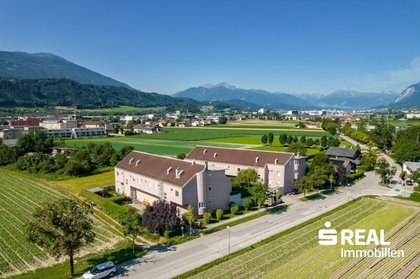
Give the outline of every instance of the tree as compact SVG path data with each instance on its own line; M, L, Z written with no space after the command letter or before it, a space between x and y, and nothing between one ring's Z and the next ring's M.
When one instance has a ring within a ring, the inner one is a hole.
M268 139L267 135L264 134L263 136L262 134L261 141L263 144L267 144Z
M182 215L184 220L188 223L190 228L189 233L191 236L192 230L192 226L196 219L195 214L194 216L193 208L191 204L189 204L187 208L187 212L186 212Z
M339 184L342 185L346 177L346 170L343 165L338 165L336 169L336 179Z
M182 160L185 159L186 155L185 153L181 153L177 154L176 158L177 156L177 160L178 159Z
M276 201L279 201L282 195L281 191L279 190L281 189L276 189L275 193Z
M327 171L322 167L315 167L315 169L312 175L312 179L314 188L316 188L317 192L318 194L319 192L319 190L325 185L329 178L329 175Z
M311 177L309 176L304 176L302 177L296 181L296 185L300 191L304 193L304 198L306 195L307 191L311 191L313 188L313 181Z
M232 183L235 187L244 186L248 187L252 186L252 184L258 181L258 175L255 169L253 168L249 168L247 169L243 169L238 172L237 176L233 179Z
M406 171L401 171L400 175L399 176L402 181L405 181L407 175Z
M212 216L213 215L209 212L205 212L203 215L203 224L206 225L210 223Z
M123 215L121 219L121 223L123 227L123 232L125 236L131 236L132 238L132 249L134 255L135 241L141 230L141 216L138 211L138 210L132 207L129 207L127 213Z
M288 152L292 152L296 154L301 154L299 155L305 156L306 154L307 148L306 150L306 145L300 142L296 142L292 144L288 147Z
M17 142L16 149L17 150L19 155L21 155L25 154L29 152L41 152L45 149L49 147L52 147L54 143L52 138L48 138L48 136L46 132L38 130L32 130L26 134L22 135L18 140Z
M260 203L261 199L265 201L267 197L266 192L266 186L261 182L255 182L251 188L250 186L250 191L254 203L258 205L258 208L260 208Z
M269 132L271 133L268 133L268 142L270 146L273 142L274 138L274 137L273 133Z
M287 136L287 144L289 145L293 143L293 137L291 136Z
M283 145L287 142L288 136L289 135L282 133L284 134L280 134L279 139L280 144Z
M312 161L311 166L321 166L325 165L329 163L329 159L327 155L323 152L320 152L313 157Z
M93 222L90 216L92 212L90 207L85 204L80 204L74 200L70 199L62 199L43 204L42 207L36 209L33 215L33 219L28 224L26 228L26 234L29 241L43 248L50 254L58 259L63 256L68 256L70 259L70 275L74 276L74 255L84 246L94 241L95 235L93 231Z
M218 124L226 124L227 122L227 117L223 115L219 117L218 120Z
M222 220L224 212L222 209L217 209L216 212L216 216L217 220L220 220L218 221Z
M296 127L299 128L306 128L306 125L302 122L298 122L300 123L296 124Z
M239 207L235 204L234 204L230 207L230 211L232 215L236 215L237 211L238 213Z
M385 179L390 172L390 166L386 159L382 157L378 159L376 163L376 167L375 172L379 174L380 175L383 182L385 182Z
M393 149L394 154L397 161L402 164L405 161L411 161L416 162L420 161L420 125L415 125L399 132L398 132Z
M375 144L381 149L387 149L391 148L392 144L393 136L393 128L385 123L385 121L381 121L375 125L375 129L371 131L370 136L370 137Z
M320 142L320 143L322 147L326 147L327 145L327 137L326 136L322 136Z
M9 147L3 144L0 144L0 166L3 165L7 165L16 162L17 157L16 154L15 148Z
M243 200L242 204L244 207L245 211L249 211L247 210L252 206L252 202L253 203L251 198L247 198Z
M152 232L156 232L162 235L165 230L173 230L180 226L180 220L177 214L177 210L175 205L170 204L164 200L159 200L154 202L151 206L147 206L143 214L142 219L142 226L146 228Z
M306 144L308 147L312 147L314 144L314 140L312 138L308 138L306 142Z
M300 139L300 143L305 144L306 144L307 141L305 136L301 136Z
M411 179L416 183L420 183L420 169L417 169L417 170L413 172L410 176Z

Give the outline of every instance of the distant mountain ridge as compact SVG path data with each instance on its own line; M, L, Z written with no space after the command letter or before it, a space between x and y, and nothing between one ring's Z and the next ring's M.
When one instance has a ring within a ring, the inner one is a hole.
M127 84L123 83L73 63L59 56L49 53L35 53L31 54L26 52L16 52L0 51L0 77L10 78L27 79L61 78L71 79L84 84L88 84L110 86L118 86L130 88Z
M174 94L175 97L185 97L201 101L225 101L240 100L246 103L253 104L270 109L288 109L314 106L306 101L294 95L285 93L272 93L264 90L252 89L242 89L226 83L220 83L215 85L205 85L197 87L192 87Z
M29 107L62 106L76 106L79 108L107 108L127 105L137 107L157 107L164 106L168 108L174 108L192 111L199 111L201 104L196 101L191 99L175 98L168 95L164 95L155 93L148 93L124 87L108 86L100 86L89 84L82 84L76 81L68 79L8 79L0 78L0 107L14 107L18 106Z
M323 96L316 100L316 105L322 107L334 108L345 109L365 109L382 106L387 106L394 100L398 93L390 92L384 92L380 93L372 92L363 92L348 90L339 90L324 96Z
M399 108L420 108L420 82L409 86L404 90L395 98L391 104L392 107Z

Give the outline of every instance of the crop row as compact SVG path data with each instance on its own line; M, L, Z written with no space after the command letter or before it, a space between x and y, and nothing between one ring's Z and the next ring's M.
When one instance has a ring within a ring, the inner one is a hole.
M315 222L309 225L294 231L255 249L245 254L223 263L202 273L197 274L196 278L245 278L260 277L267 273L276 269L286 262L305 251L307 251L316 245L317 241L317 232L326 220L322 219ZM334 227L346 226L351 224L353 218L362 218L358 215L364 216L375 210L383 206L383 203L375 201L368 201L362 200L355 204L343 210L334 213L327 217L328 220L333 222Z
M278 266L286 259L291 257L293 253L299 252L303 249L309 249L310 243L315 246L315 241L314 236L319 228L322 224L321 222L317 222L298 230L283 237L258 248L247 256L249 260L241 264L232 262L233 266L236 266L235 271L231 273L232 277L239 276L245 276L255 273L255 269L262 270L264 265L271 264ZM350 214L354 214L354 210L365 208L363 206L358 206L354 209L348 212L341 217L346 220ZM227 271L224 269L219 269L219 271ZM261 263L257 262L261 261Z

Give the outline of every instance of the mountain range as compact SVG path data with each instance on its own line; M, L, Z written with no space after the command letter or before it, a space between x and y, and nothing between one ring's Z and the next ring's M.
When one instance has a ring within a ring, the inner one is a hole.
M226 83L210 84L191 88L178 92L171 96L154 93L148 93L133 89L129 85L70 62L63 58L49 53L33 53L0 51L0 106L11 106L20 105L24 106L45 105L67 105L83 107L107 107L121 105L129 105L142 107L159 106L180 106L189 107L190 111L194 111L201 105L212 105L219 108L231 108L252 111L256 111L260 106L270 110L287 109L335 108L340 109L362 109L386 107L390 106L396 108L420 108L420 83L412 85L399 94L391 92L378 93L374 92L367 93L355 91L338 90L327 95L315 94L294 94L273 92L257 89L242 89Z
M383 93L350 91L342 90L336 91L327 95L315 94L306 94L296 95L285 93L281 93L269 92L264 90L250 89L243 89L224 83L220 83L215 85L205 85L197 87L192 87L174 94L173 96L190 98L201 101L225 101L240 100L250 104L254 104L269 109L298 109L303 108L307 109L314 108L358 109L365 109L377 107L388 106L396 98L398 94L394 92L381 92Z
M84 84L115 86L120 86L130 88L127 84L121 82L105 76L83 67L70 62L63 58L50 53L35 53L31 54L26 52L16 52L0 51L0 77L10 78L25 79L63 78L77 81Z

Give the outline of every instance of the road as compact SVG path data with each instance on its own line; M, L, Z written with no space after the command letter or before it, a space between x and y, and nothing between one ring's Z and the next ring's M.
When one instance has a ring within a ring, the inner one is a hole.
M123 278L170 278L188 271L228 254L228 243L230 242L230 252L234 252L271 236L317 216L345 203L350 200L365 195L385 195L392 196L397 194L395 190L378 185L379 177L372 172L368 172L366 177L353 186L340 188L336 192L325 197L324 199L314 200L304 202L299 200L300 196L285 196L284 200L289 206L287 211L276 214L267 215L230 228L230 241L229 240L229 232L227 229L172 247L153 247L145 257L127 262L119 267L118 277Z

